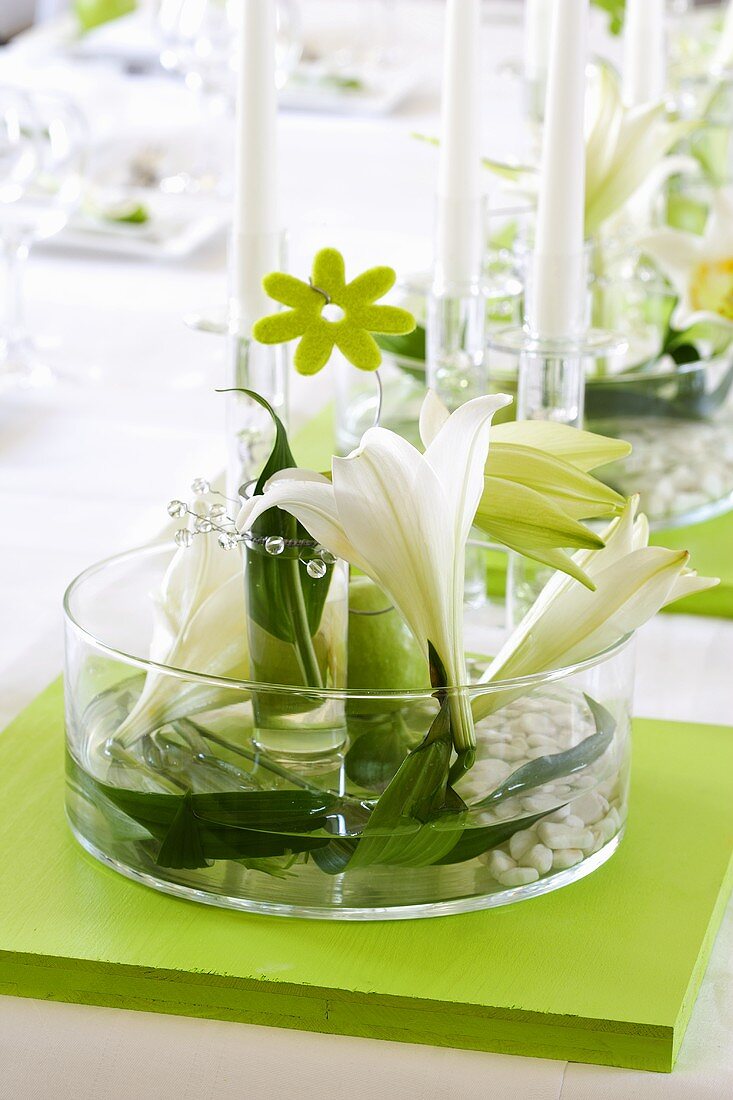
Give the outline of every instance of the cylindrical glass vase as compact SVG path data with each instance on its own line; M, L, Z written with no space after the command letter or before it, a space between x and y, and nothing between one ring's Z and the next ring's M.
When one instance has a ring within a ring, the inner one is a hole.
M244 577L251 678L255 681L284 687L282 691L252 692L253 744L278 758L317 763L343 747L347 734L343 700L329 696L308 696L290 689L301 688L332 691L346 687L348 603L348 564L329 555L310 540L266 535L246 540Z
M337 919L393 919L456 913L519 901L569 884L594 870L612 855L623 835L628 795L633 648L628 639L585 662L520 679L483 683L481 677L501 640L476 619L471 629L470 683L452 690L474 714L476 757L468 772L454 772L442 717L450 700L430 689L395 613L378 591L370 602L360 595L359 647L349 645L355 683L344 688L279 685L202 672L239 634L245 615L232 617L229 598L219 628L206 631L189 654L201 667L188 668L181 650L178 668L149 660L153 635L150 592L159 591L174 550L156 545L94 565L72 584L66 596L67 813L81 846L102 862L133 879L177 896L254 912ZM308 715L318 708L342 707L347 729L347 743L323 768L269 751L257 742L255 708L265 695L288 699L292 712ZM135 737L119 743L118 730L129 727L143 696L149 701Z

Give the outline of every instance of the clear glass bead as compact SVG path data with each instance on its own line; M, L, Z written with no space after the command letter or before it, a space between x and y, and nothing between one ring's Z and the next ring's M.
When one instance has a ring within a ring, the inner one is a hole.
M210 484L208 480L203 478L196 478L192 483L191 488L192 492L197 495L204 495L210 492Z
M194 525L195 531L199 533L208 533L213 530L213 525L211 521L208 517L204 516L195 520Z
M265 541L264 546L267 553L276 556L282 554L285 548L285 541L283 537L279 536L270 536Z
M182 548L187 548L191 546L193 541L193 535L191 531L187 529L181 529L176 532L175 537L175 543Z
M337 559L331 552L324 548L321 548L318 552L318 557L328 566L334 565Z
M327 567L325 562L319 558L314 558L307 562L306 570L309 576L314 579L319 579L326 575Z
M170 517L175 518L179 518L186 514L187 506L185 502L178 500L171 500L167 506L167 512Z
M222 504L213 504L209 510L209 517L213 519L218 519L224 517L227 511L226 506Z
M225 551L229 551L235 548L237 544L237 539L232 535L227 532L223 532L219 534L218 539L219 546Z

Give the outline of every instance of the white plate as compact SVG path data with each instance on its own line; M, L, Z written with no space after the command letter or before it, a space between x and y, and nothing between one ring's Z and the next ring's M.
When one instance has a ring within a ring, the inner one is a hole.
M142 196L143 202L150 212L150 220L142 224L131 224L105 221L80 212L75 214L60 233L42 242L43 247L111 254L153 261L169 261L186 257L223 232L232 217L228 205L197 197L183 198L148 193Z

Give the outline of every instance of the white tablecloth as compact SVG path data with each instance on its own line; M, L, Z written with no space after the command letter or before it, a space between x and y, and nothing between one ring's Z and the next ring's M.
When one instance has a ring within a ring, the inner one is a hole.
M225 292L225 248L221 239L177 265L83 256L50 248L33 255L28 274L29 312L37 333L58 338L68 370L90 381L32 394L0 396L0 728L58 672L62 660L60 598L67 582L91 561L154 536L164 522L167 499L184 495L193 476L215 473L224 463L222 398L212 392L223 376L224 349L219 339L186 330L182 315L221 302ZM669 1076L532 1059L455 1051L0 997L0 1098L67 1097L79 1100L280 1097L369 1100L391 1094L426 1100L495 1096L528 1100L718 1099L733 1094L733 910L727 912L675 1071ZM286 114L280 125L282 203L296 267L319 244L343 245L350 257L414 263L432 226L435 151L410 139L411 131L437 132L440 4L402 4L405 41L415 40L425 77L398 114L378 120ZM641 715L730 723L733 712L733 622L667 615L646 627L640 638L636 712ZM34 40L0 56L0 82L15 78L72 88L87 105L96 134L107 138L182 122L192 109L188 96L173 80L125 79L112 67L50 61ZM485 26L485 144L488 152L521 151L517 87L497 66L520 53L517 27ZM326 399L329 377L296 383L294 406L300 418ZM513 7L499 2L486 6L499 14Z

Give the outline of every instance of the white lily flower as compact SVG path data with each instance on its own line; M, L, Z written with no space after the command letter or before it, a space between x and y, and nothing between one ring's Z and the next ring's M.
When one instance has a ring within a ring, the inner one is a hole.
M595 105L586 137L586 194L585 229L587 238L594 236L608 219L619 212L641 188L652 189L659 186L665 178L665 157L676 143L694 127L693 123L669 119L664 102L654 102L628 108L623 102L620 83L616 74L608 65L600 63L596 69L596 79L591 88L590 102Z
M512 400L506 395L477 397L457 409L440 427L424 454L394 432L378 427L367 430L358 449L347 457L332 459L332 480L299 470L284 471L270 480L264 494L247 501L237 520L238 530L247 530L266 509L279 507L295 516L318 542L371 577L383 589L405 619L428 659L431 645L443 669L447 688L468 683L463 644L463 605L466 544L483 490L491 417ZM474 747L474 732L469 703L462 693L449 694L455 749L462 751Z
M594 580L595 590L591 591L571 578L555 573L517 628L511 635L482 677L482 682L519 677L569 665L589 658L613 645L645 623L664 606L689 594L709 588L718 583L717 578L702 578L688 568L689 553L648 546L649 530L645 515L637 515L639 497L631 497L621 517L613 521L606 533L604 549L578 552L574 559ZM477 718L503 704L504 699L477 699L474 711Z
M594 78L590 86L586 127L586 167L585 234L588 239L595 237L606 222L621 211L643 187L650 195L661 185L669 174L695 164L690 158L666 158L674 145L695 128L696 122L670 119L663 101L628 107L623 103L618 75L604 62L594 67ZM530 196L536 194L538 183L537 168L483 158L484 167Z
M710 62L710 68L712 72L718 74L723 73L733 68L733 0L728 1L717 44Z
M202 535L196 537L190 547L177 550L164 576L159 593L154 596L154 624L149 657L152 662L213 677L247 679L249 665L241 558L239 554L222 550L213 538ZM245 700L243 692L181 679L152 671L147 676L139 699L117 732L117 743L128 747L138 739L165 724L191 714Z
M711 321L733 325L733 189L727 188L714 192L709 215L703 236L669 228L645 236L640 243L644 249L659 266L676 290L679 299L672 318L675 328L686 329L695 323Z
M588 473L589 469L623 457L631 451L628 444L562 425L521 421L496 426L492 431L492 443L486 463L484 490L474 523L491 538L524 555L567 573L592 588L592 582L569 555L566 548L600 548L603 540L578 521L621 512L625 499ZM435 393L429 392L424 400L420 417L420 433L424 446L428 446L449 416L447 408Z

